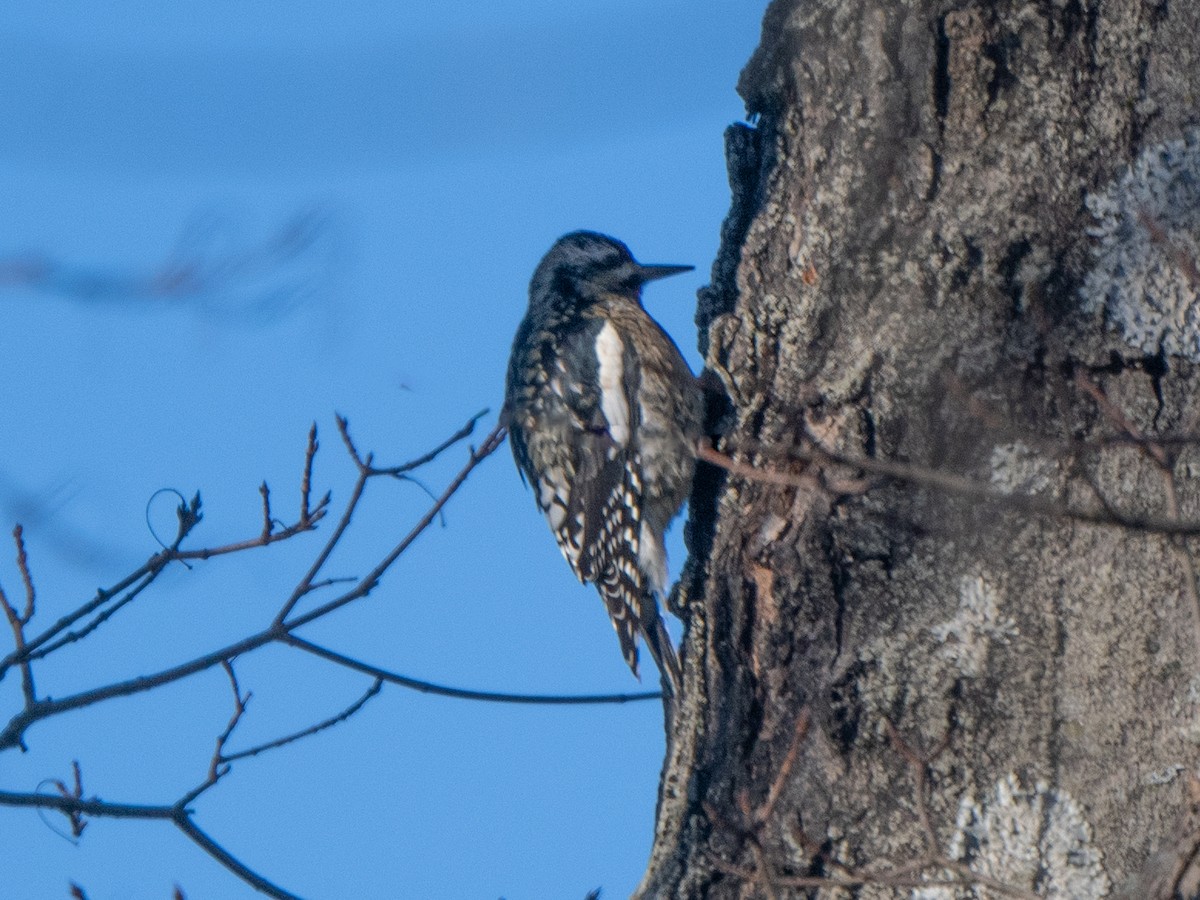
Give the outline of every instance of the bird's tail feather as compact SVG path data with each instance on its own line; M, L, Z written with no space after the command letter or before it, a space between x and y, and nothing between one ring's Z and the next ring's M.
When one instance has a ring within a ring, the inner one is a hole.
M675 698L681 697L682 672L671 638L660 615L655 615L653 622L643 622L643 634L648 649L656 664L671 695Z
M682 678L680 666L673 644L661 616L655 595L643 584L641 571L629 566L625 571L613 569L596 582L617 635L624 659L634 675L640 679L637 639L640 633L672 697L680 697Z
M636 610L632 608L628 601L628 589L617 579L603 579L596 582L601 596L605 602L610 619L617 635L623 658L635 676L639 678L637 636L639 628L639 617Z

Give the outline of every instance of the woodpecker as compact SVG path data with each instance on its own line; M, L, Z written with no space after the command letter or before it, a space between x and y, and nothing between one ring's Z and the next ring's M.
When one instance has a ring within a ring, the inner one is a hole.
M702 397L698 383L672 340L641 306L641 290L646 282L691 270L692 266L639 264L624 243L596 232L578 231L561 237L538 264L531 281L529 306L515 336L507 374L505 407L513 456L523 479L528 481L568 563L579 580L595 584L615 628L625 662L638 677L638 635L644 639L672 695L679 696L680 667L657 605L668 587L664 533L690 493L702 423Z

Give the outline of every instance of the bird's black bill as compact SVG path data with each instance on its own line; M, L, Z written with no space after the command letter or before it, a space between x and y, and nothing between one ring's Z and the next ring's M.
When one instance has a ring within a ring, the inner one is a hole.
M644 282L655 280L691 271L696 267L687 265L639 265L641 276Z

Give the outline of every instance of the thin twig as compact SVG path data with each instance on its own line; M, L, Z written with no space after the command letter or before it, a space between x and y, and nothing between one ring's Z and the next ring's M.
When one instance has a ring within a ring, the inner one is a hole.
M840 465L860 470L889 479L910 483L997 504L1036 515L1066 519L1104 527L1113 527L1156 534L1200 535L1200 521L1176 521L1156 516L1128 514L1112 509L1098 511L1077 509L1054 502L1039 495L1007 492L968 478L937 470L893 461L844 453L817 446L807 447L791 447L779 452L788 458L825 465ZM743 474L746 470L743 464L710 448L698 449L699 458L727 469L726 461L735 467L735 474ZM771 472L766 474L752 467L756 480L799 486L807 485L802 476L790 476L785 473ZM748 442L740 442L738 449L771 450Z
M340 415L336 417L338 429L349 454L359 473L341 517L322 549L276 615L274 622L280 628L302 598L311 592L313 583L347 529L358 506L368 481L372 476L396 474L431 460L472 433L481 413L472 418L453 435L432 451L414 461L392 469L378 470L372 468L370 453L365 460L359 453L349 432L348 418ZM440 512L441 508L465 478L464 474L442 497L435 501L436 510ZM315 430L310 432L310 449L315 448ZM311 465L311 457L306 457L306 473ZM478 461L493 451L489 450ZM423 531L427 524L419 526ZM467 474L473 465L468 465Z
M1107 396L1101 388L1081 372L1076 372L1073 381L1076 386L1090 396L1108 419L1130 437L1131 442L1160 467L1169 465L1167 454L1162 446L1146 437L1123 412Z
M218 665L223 661L251 651L281 639L275 628L267 628L223 648L150 675L136 677L54 699L44 699L14 715L0 732L0 750L8 749L18 744L26 729L35 722L76 709L84 708L114 698L134 695L180 680Z
M110 606L105 609L79 630L72 630L35 650L26 650L24 658L31 661L46 657L66 645L77 641L85 637L97 628L118 611L134 599L154 581L154 575L148 574L127 593Z
M489 410L484 409L473 416L456 432L439 445L428 452L414 459L395 467L377 468L372 469L372 474L397 476L421 467L434 460L446 450L468 437L473 433L479 420L488 414Z
M795 474L766 469L740 462L708 445L707 442L701 442L697 450L697 457L702 460L725 470L732 474L747 480L782 486L799 487L811 487L817 484L811 473Z
M310 426L307 439L304 465L302 470L300 516L300 521L309 521L311 517L310 502L312 478L312 472L315 458L319 445L317 437L317 425L314 421ZM327 504L329 499L328 494L322 504Z
M80 619L85 617L143 578L149 575L152 581L159 574L169 561L162 553L157 553L139 568L110 588L98 590L95 597L75 610L63 616L43 632L26 642L26 654L47 642ZM20 661L24 656L15 652L0 660L0 675L11 665Z
M338 544L349 525L362 497L369 475L360 463L359 474L339 521L315 559L274 618L273 626L283 629L284 621L299 601L310 591L313 580L323 567ZM352 457L355 451L351 450Z
M348 418L339 414L335 414L335 420L339 433L350 456L362 474L369 474L371 455L369 453L366 458L360 455L349 433L349 425Z
M345 594L288 621L282 625L289 632L370 593L378 583L383 574L432 523L449 500L454 495L476 467L502 444L506 436L506 430L498 424L488 435L478 450L473 448L469 460L434 503L408 533L376 566L373 570L360 579L358 586Z
M62 797L74 799L81 799L83 795L81 767L77 759L72 761L73 785L69 788L62 780L55 780L54 784ZM70 824L72 837L76 840L81 837L87 825L83 815L77 812L66 812Z
M352 576L341 576L339 577L330 577L313 583L305 587L305 594L313 592L328 587L340 584L353 584L358 580Z
M295 733L240 751L224 754L221 758L223 762L228 763L241 759L252 757L264 752L281 747L324 730L347 720L361 709L370 699L378 694L382 688L383 679L377 677L372 685L358 700L336 715Z
M193 801L216 784L232 769L224 757L224 747L245 713L247 704L252 696L249 692L242 694L232 663L228 660L223 660L221 664L230 683L234 702L234 710L224 730L218 735L204 781L181 798L176 805L182 808L190 806Z
M290 633L284 640L287 644L350 669L358 671L384 681L424 693L454 698L490 702L536 705L584 705L613 704L662 699L660 691L616 694L567 695L539 694L519 694L456 688L411 678L361 661L310 642Z
M1074 380L1075 385L1091 397L1105 416L1138 443L1144 453L1160 472L1163 481L1168 520L1176 522L1183 521L1175 474L1175 455L1168 453L1165 447L1147 439L1126 415L1108 398L1103 389L1081 373L1077 373ZM1192 629L1197 657L1200 661L1200 590L1194 558L1186 537L1178 535L1169 537L1168 542L1181 568L1183 589L1191 609Z
M260 892L278 900L301 900L298 896L289 892L270 881L244 864L197 826L189 815L184 814L173 817L173 821L182 833L199 846L210 856L219 862L239 878Z
M779 880L763 847L762 832L767 822L773 815L810 726L812 713L806 705L799 712L793 730L792 739L764 800L756 809L751 807L748 790L741 790L734 799L740 816L740 822L731 823L710 802L702 801L702 809L709 820L716 826L739 836L749 847L755 867L750 879L754 885L762 889L770 900L776 898L775 887L784 885L784 881Z
M29 569L26 549L23 538L23 527L19 524L14 527L13 534L17 549L17 563L19 572L21 576L25 592L25 604L21 617L22 622L27 625L31 620L35 612L35 592L32 577Z
M313 530L316 524L325 516L327 509L323 501L312 512L307 521L294 523L271 533L217 547L192 550L180 550L166 551L167 561L206 560L220 556L268 546Z
M17 548L17 562L25 587L26 599L23 611L19 613L9 599L1 586L0 589L0 603L13 635L14 650L11 656L19 660L23 696L26 710L37 702L31 663L26 654L26 640L24 630L34 612L34 595L31 577L29 573L21 525L14 527L13 535ZM7 665L0 665L0 675L6 670Z
M931 854L940 853L940 843L929 812L927 796L929 767L949 746L951 734L949 729L933 750L928 752L922 752L904 739L890 719L884 718L883 721L892 745L908 763L914 783L914 797L916 813L923 831L927 852Z
M265 479L260 485L259 490L262 500L262 509L263 527L260 537L260 541L269 538L273 530L273 522L270 507L270 489Z
M214 782L220 778L224 747L245 713L247 705L252 696L250 692L242 693L234 670L231 662L227 660L221 664L229 679L234 701L234 710L223 732L219 735L211 758L209 770L209 778Z
M799 750L806 738L811 724L811 712L807 705L801 709L797 718L789 748L773 780L763 804L754 812L753 821L760 825L764 824L773 814L798 756Z

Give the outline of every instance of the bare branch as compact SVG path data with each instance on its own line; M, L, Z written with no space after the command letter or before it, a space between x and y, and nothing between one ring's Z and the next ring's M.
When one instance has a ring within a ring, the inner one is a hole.
M311 517L310 503L313 465L319 445L317 437L317 423L312 422L308 433L304 464L302 472L301 491L300 521L309 521ZM318 506L324 507L328 504L330 497L328 493Z
M291 893L271 882L244 864L197 826L189 815L184 814L176 816L173 820L178 828L190 839L239 878L262 893L279 900L301 900L298 896Z
M232 664L229 660L223 660L221 664L230 682L234 700L234 711L225 728L217 737L215 747L210 759L209 767L204 781L178 801L176 805L180 807L187 807L199 796L218 783L220 779L231 770L223 754L225 745L245 713L247 704L252 696L249 692L242 694Z
M205 852L223 866L259 892L281 900L300 900L299 896L291 894L273 882L267 880L203 832L192 820L192 816L182 815L174 818L175 826Z
M763 833L776 808L811 724L811 711L807 705L799 710L793 730L792 740L763 801L757 808L751 806L748 790L743 789L734 797L740 820L732 822L721 814L717 808L706 800L700 804L706 816L714 825L739 837L747 845L754 860L754 871L748 874L748 879L763 891L769 900L776 898L775 888L785 884L779 878L764 849ZM804 835L802 844L809 846L812 842ZM717 859L718 868L722 867L723 861Z
M78 760L72 760L73 786L69 788L63 781L57 779L53 782L61 797L79 800L83 795L81 768ZM82 815L77 812L68 812L66 814L70 822L72 836L77 839L82 836L87 824Z
M1133 439L1159 470L1163 479L1168 520L1180 523L1182 516L1175 474L1176 455L1168 453L1165 447L1147 439L1125 414L1112 402L1100 387L1081 373L1076 373L1074 384L1092 398L1105 416ZM1197 659L1200 659L1200 590L1195 563L1189 544L1183 535L1175 535L1169 542L1182 571L1183 588L1191 607L1191 614Z
M762 826L772 816L784 789L798 755L799 750L805 741L811 724L811 713L809 707L805 706L800 711L793 730L793 736L787 752L773 780L763 804L752 813L751 821Z
M390 469L376 470L370 465L374 454L368 454L365 460L359 453L349 432L348 418L340 415L336 416L339 433L359 474L343 513L325 545L275 617L275 623L280 629L299 601L313 589L313 582L340 541L357 508L369 479L381 475L398 475L431 460L472 433L482 413L473 417L461 428L432 451L413 461ZM458 488L474 466L493 451L503 439L502 428L498 425L489 436L489 440L501 431L499 439L492 448L478 455L473 451L471 461L459 477L436 502L427 522L417 525L416 534L424 530ZM306 455L305 483L307 484L311 467L312 455L317 447L315 425L309 434L309 451ZM375 583L363 583L361 593L352 592L340 599L342 604L370 592ZM388 569L399 553L382 563L382 569ZM334 606L325 611L338 608Z
M91 799L35 793L19 793L0 791L0 806L28 807L57 810L71 816L79 816L170 821L186 836L240 879L267 895L282 900L299 900L296 896L279 887L252 870L215 841L195 824L188 809L181 804L165 805L147 805L118 803Z
M91 817L163 820L172 820L176 814L174 806L129 804L48 794L0 791L0 806L27 807L50 809L70 814L75 813Z
M13 535L17 548L17 562L25 587L26 600L23 611L19 613L9 599L1 586L0 589L0 603L13 635L14 649L10 657L19 660L23 695L26 710L37 702L31 664L26 654L26 640L24 630L34 612L34 592L31 577L29 573L21 525L14 527ZM0 664L0 676L6 671L8 664Z
M450 687L412 678L371 665L312 643L293 634L284 639L289 645L343 666L375 677L381 680L424 693L469 700L506 703L541 705L580 705L617 704L662 698L661 691L624 694L569 695L516 694L465 689Z
M141 693L201 672L218 665L223 661L258 648L279 639L280 635L274 628L268 628L223 648L148 676L141 676L95 688L61 698L40 700L16 714L0 732L0 750L8 749L19 744L26 729L37 721L75 709L83 708L110 699Z
M317 608L286 622L281 622L279 616L265 629L227 646L156 673L106 685L64 697L36 701L17 713L0 732L0 751L16 746L23 746L23 735L29 726L42 719L118 697L128 696L158 687L198 673L267 644L285 640L294 629L324 616L369 593L395 561L428 526L476 467L500 446L505 436L504 429L497 424L478 450L473 449L467 462L438 499L409 533L380 563L351 590ZM361 495L361 486L371 476L360 467L359 483L338 526L343 530ZM320 567L314 563L301 585L307 585ZM318 562L322 564L332 550L331 542L321 552ZM245 543L249 546L262 546L266 543L256 539ZM163 565L177 554L164 557ZM271 539L276 539L285 532L277 532ZM289 598L288 608L296 602Z
M369 593L418 536L433 522L474 469L505 440L505 428L497 424L478 449L472 447L466 463L408 533L365 577L350 579L348 589L319 607L289 619L297 601L312 591L347 581L341 578L316 578L347 529L370 478L402 476L472 434L480 416L476 416L434 450L398 467L373 469L371 454L361 457L350 438L347 421L339 418L339 429L360 472L337 525L282 610L267 627L232 644L158 672L56 698L37 699L31 684L25 706L0 731L0 750L23 745L25 731L39 720L118 697L141 693L221 665L229 679L234 705L231 716L216 741L203 782L170 806L124 804L84 798L78 765L73 788L57 781L58 795L0 792L0 805L27 806L55 810L67 815L77 836L90 816L167 820L242 881L273 897L294 896L251 869L196 825L190 805L231 771L231 763L310 736L349 719L380 691L385 681L430 693L497 702L552 704L618 703L661 697L658 692L630 695L557 696L504 694L448 688L381 670L296 637L293 631ZM370 674L376 679L362 697L336 715L297 732L242 751L227 754L226 747L246 711L250 694L241 690L231 660L270 643L285 643L340 665ZM207 558L265 546L312 529L328 510L328 495L313 508L310 501L313 458L317 445L315 428L310 430L302 478L300 520L283 526L271 516L270 491L265 482L260 487L263 526L257 536L242 541L195 550L182 550L180 544L200 520L199 496L178 506L179 527L175 540L128 577L59 620L31 642L24 641L23 626L33 614L33 585L18 532L18 565L26 586L26 609L21 613L0 593L6 613L19 637L18 646L0 665L29 667L31 658L41 658L94 632L100 625L144 591L170 562Z
M369 453L365 460L358 452L348 430L348 418L339 414L335 414L335 418L339 432L351 458L362 473L370 468L371 457Z
M215 557L267 546L313 530L315 526L324 516L327 510L323 504L317 507L306 521L298 521L279 530L241 541L215 547L187 551L179 550L167 550L168 561L205 560Z
M92 632L123 607L133 600L153 582L155 576L147 574L142 581L80 629L69 631L57 639L46 644L35 650L27 650L23 658L31 661L46 657L66 645L78 641Z
M384 681L380 678L376 678L371 687L356 701L338 714L307 728L281 738L240 751L222 755L222 762L229 763L240 759L252 757L264 752L281 747L306 737L314 735L326 729L345 721L362 709L368 701L379 693Z
M1131 443L1138 448L1160 467L1168 465L1168 459L1163 447L1145 436L1133 423L1107 396L1101 388L1081 372L1076 372L1072 382L1093 399L1105 417L1129 437Z
M289 632L329 613L369 593L378 583L383 574L432 522L477 466L502 444L506 436L506 430L499 423L488 435L478 450L473 448L469 460L425 514L402 540L392 549L374 569L360 580L358 586L345 594L287 622L286 627ZM328 554L324 552L318 561L322 563ZM368 456L367 474L359 479L369 477L369 460ZM311 571L314 575L317 569L315 565ZM294 601L290 600L289 607L294 606Z
M1185 520L1175 521L1164 517L1124 513L1111 507L1098 510L1079 509L1063 505L1039 495L1006 492L972 479L942 471L893 461L844 453L818 446L778 448L743 442L736 448L778 454L791 459L823 465L839 465L861 470L885 478L931 488L948 493L994 503L1031 514L1071 520L1103 527L1113 527L1153 534L1200 536L1200 521ZM739 475L761 481L802 487L810 483L803 475L772 472L764 476L759 468L751 468L710 447L704 446L697 449L697 457ZM757 477L746 472L758 472Z
M437 458L444 451L472 434L479 420L488 414L489 410L485 409L470 418L464 426L432 450L399 466L373 469L373 474L397 476L423 466Z
M265 480L260 485L259 490L262 500L263 528L261 534L261 539L265 539L269 537L273 530L273 522L270 509L270 490Z
M929 812L927 796L929 767L949 746L952 733L949 729L933 750L929 752L922 752L904 739L895 725L890 719L884 718L883 721L892 745L908 764L914 783L914 800L917 816L922 828L928 854L935 854L939 853L939 840Z
M45 656L62 646L76 641L90 633L149 586L171 561L202 560L266 546L314 530L327 511L328 495L309 515L307 519L249 539L218 546L188 551L181 551L178 547L200 520L198 494L190 504L181 503L178 509L180 527L174 541L136 570L111 588L98 590L94 598L61 618L39 635L25 641L23 649L17 649L0 660L0 679L11 665ZM83 628L67 634L51 644L52 640L75 623L102 608L121 592L133 588Z
M285 620L302 597L309 593L315 577L322 569L348 527L362 497L369 475L364 466L358 464L359 474L340 519L315 559L276 615L273 623L274 627L283 628Z
M180 505L180 532L173 544L153 556L137 569L110 588L97 590L95 597L60 619L39 635L25 642L24 649L15 650L0 660L0 678L9 667L22 661L40 658L89 634L154 582L166 566L176 560L205 559L267 546L312 530L326 513L323 504L313 511L307 522L295 522L271 534L260 534L254 538L214 547L206 547L201 550L181 551L178 545L198 519L185 505ZM90 616L127 588L133 588L80 630L69 632L53 643L48 643L79 620Z
M150 558L145 564L108 589L99 589L93 599L59 619L45 631L36 637L26 642L26 654L13 653L0 660L0 678L8 667L20 661L34 649L44 644L80 619L85 617L101 607L115 596L147 576L152 582L169 561L164 554L160 553Z
M29 624L35 612L35 591L28 564L26 549L24 543L22 526L19 524L14 527L13 535L17 550L17 563L24 587L26 600L24 609L21 615L22 624Z

